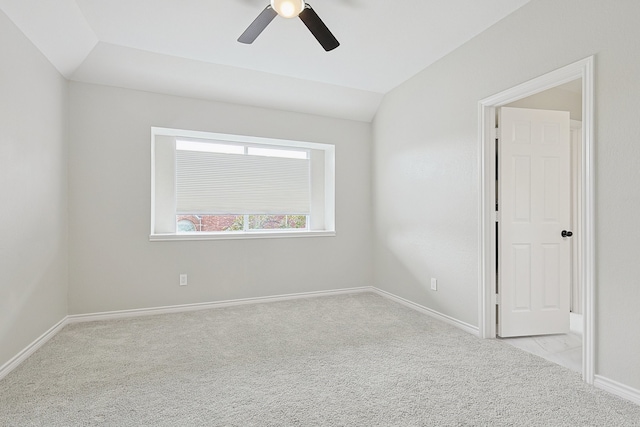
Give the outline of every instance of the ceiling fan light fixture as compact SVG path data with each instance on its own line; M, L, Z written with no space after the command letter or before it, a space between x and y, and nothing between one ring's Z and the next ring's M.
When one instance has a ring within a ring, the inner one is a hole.
M285 18L292 18L299 17L304 24L324 49L327 53L341 45L310 5L303 0L270 0L270 4L265 7L262 11L242 34L238 39L238 43L251 44L273 20L277 16L279 15Z
M298 16L305 8L305 4L304 0L270 0L272 8L276 11L279 16L286 18L294 18Z

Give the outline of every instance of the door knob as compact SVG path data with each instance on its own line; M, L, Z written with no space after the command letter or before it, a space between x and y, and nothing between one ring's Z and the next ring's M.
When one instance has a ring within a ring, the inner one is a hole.
M561 233L561 235L563 238L570 237L574 234L570 231L564 230Z

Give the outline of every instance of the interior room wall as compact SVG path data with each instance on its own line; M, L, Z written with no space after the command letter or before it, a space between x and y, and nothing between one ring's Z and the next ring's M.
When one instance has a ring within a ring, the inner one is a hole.
M9 19L0 10L0 55L2 62L0 69L0 192L2 199L0 206L0 270L2 274L0 286L0 367L66 316L67 308L67 82Z
M387 94L374 121L373 173L375 227L374 277L378 287L473 325L478 325L479 229L479 195L478 101L551 71L595 54L596 168L596 373L640 390L640 287L637 282L640 275L640 227L636 224L640 207L640 143L640 122L636 119L640 106L640 62L635 41L640 35L636 17L640 16L640 3L632 1L616 2L615 6L598 0L537 0L530 3ZM438 278L438 291L430 291L430 277Z
M582 121L582 98L581 94L560 87L556 87L538 93L506 105L509 107L568 111L570 112L570 118L573 120Z
M370 144L371 124L227 104L72 82L70 86L70 137L69 160L70 192L70 283L69 302L71 314L86 313L236 299L367 286L372 284L371 259ZM336 236L271 239L149 242L150 222L151 126L327 143L336 145ZM182 288L178 285L180 272L188 274L188 285Z

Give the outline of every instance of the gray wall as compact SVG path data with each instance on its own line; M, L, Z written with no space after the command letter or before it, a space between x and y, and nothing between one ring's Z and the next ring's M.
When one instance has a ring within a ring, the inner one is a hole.
M640 2L629 0L612 3L599 0L535 0L387 94L374 122L374 202L376 238L374 262L377 286L461 320L478 326L478 155L478 101L484 98L591 55L596 55L596 188L597 194L596 373L638 389L640 385L640 262L638 214L640 210L640 120L640 56L638 52ZM436 293L428 289L429 276L438 278L440 287Z
M63 318L67 313L67 147L66 143L67 103L67 82L1 11L0 12L0 113L0 226L0 355L0 367Z
M371 285L370 143L371 129L368 123L357 122L161 95L144 92L78 83L70 83L70 137L69 160L70 192L70 313L74 314L318 291ZM299 140L336 144L336 237L200 241L150 242L150 130L152 126ZM178 287L179 273L189 274L189 286Z

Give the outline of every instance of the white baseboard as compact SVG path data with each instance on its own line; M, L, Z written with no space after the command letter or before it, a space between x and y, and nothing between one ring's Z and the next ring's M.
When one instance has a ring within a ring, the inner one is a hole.
M0 380L7 375L54 336L68 324L75 323L143 316L170 313L193 311L221 307L291 300L314 297L371 292L372 287L357 287L352 288L333 290L299 293L265 297L252 298L214 302L200 303L139 309L112 311L108 312L72 315L66 316L15 356L0 367Z
M0 367L0 380L3 378L16 368L25 360L52 338L67 324L67 318L66 316L53 326L7 362Z
M415 310L461 329L475 336L479 337L479 328L461 321L452 317L410 301L386 291L373 287L371 291L379 295L392 300L405 306Z
M94 321L144 316L162 314L204 310L214 308L228 307L242 305L262 303L291 300L314 297L359 293L372 291L372 287L357 287L343 289L300 293L261 297L211 302L186 304L138 309L123 310L104 312L71 315L67 316L69 323L87 322Z
M56 334L66 325L72 323L85 322L172 313L184 312L242 305L291 300L314 297L372 292L441 321L459 328L475 336L479 336L479 328L439 312L375 287L367 286L334 290L299 293L273 296L179 305L138 309L124 310L84 314L68 315L5 364L0 369L0 380ZM596 375L596 381L599 387L636 402L640 402L640 392L631 388Z
M594 382L594 386L601 389L625 399L637 404L640 405L640 390L636 389L607 378L600 375L595 375Z
M579 335L582 336L584 327L583 322L583 315L570 312L570 331Z

